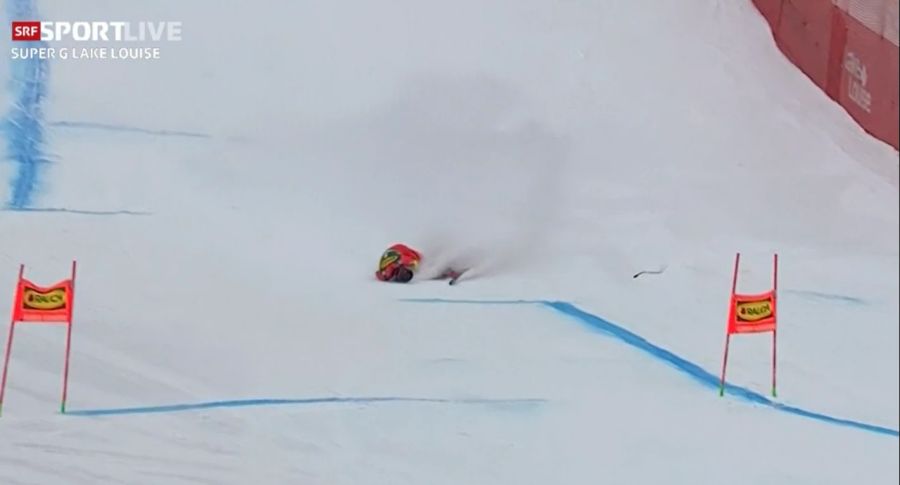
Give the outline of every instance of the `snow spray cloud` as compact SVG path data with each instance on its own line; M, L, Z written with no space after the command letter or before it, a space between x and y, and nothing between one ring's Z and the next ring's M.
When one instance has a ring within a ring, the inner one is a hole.
M353 153L344 154L347 180L342 185L350 188L347 196L359 208L355 216L375 222L385 242L404 241L421 249L425 255L420 275L424 279L448 266L473 268L472 275L505 272L542 259L548 248L548 237L552 232L563 192L559 182L565 166L565 142L532 120L526 102L510 87L492 79L428 77L401 86L399 91L376 116L341 131L343 145Z

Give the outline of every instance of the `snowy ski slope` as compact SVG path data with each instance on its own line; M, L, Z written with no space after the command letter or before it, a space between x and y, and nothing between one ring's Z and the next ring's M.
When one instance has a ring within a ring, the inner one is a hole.
M6 0L4 19L182 21L184 41L162 46L162 60L146 61L3 61L6 156L0 164L0 287L0 315L9 311L19 263L36 283L63 279L73 258L80 262L67 415L58 413L64 331L58 326L18 326L0 429L0 484L34 483L571 484L896 484L900 419L898 360L898 153L865 133L779 53L761 16L747 0L455 1L195 1ZM769 336L734 338L727 395L720 399L712 383L719 370L733 256L743 254L740 290L765 291L773 252L780 255L779 398L769 399ZM418 279L412 285L384 285L371 278L381 250L401 240L425 252L424 277L448 262L474 265L472 277L456 286ZM637 271L663 269L663 273L631 278Z

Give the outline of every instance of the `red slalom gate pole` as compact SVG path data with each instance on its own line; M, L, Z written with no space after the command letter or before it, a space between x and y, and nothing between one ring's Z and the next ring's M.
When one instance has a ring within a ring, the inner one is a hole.
M725 347L723 359L722 369L720 381L719 395L720 397L724 395L725 380L727 364L728 355L730 340L730 333L726 337Z
M777 329L773 329L772 334L772 397L777 397L776 387L777 349ZM776 252L773 257L773 291L774 301L777 309L777 292L778 270L778 255Z
M63 384L60 411L64 415L66 406L68 381L70 355L71 343L72 326L75 296L76 261L73 261L72 265L71 282L69 306L69 316L67 324L67 331L65 355L63 375Z
M778 255L776 252L773 257L773 290L777 292L778 270Z
M2 376L2 381L0 381L0 415L2 415L2 410L4 399L7 380L9 362L11 354L13 340L14 336L15 320L15 316L16 308L14 307L12 311L4 361ZM20 268L16 286L16 298L13 300L17 300L18 293L21 289L21 282L24 272L24 264L20 264Z
M736 293L736 289L738 274L739 265L740 257L740 253L736 253L733 274L733 283L731 292L732 296Z
M0 416L2 416L2 410L6 384L7 380L7 375L14 333L15 320L11 320L7 343L2 376L2 383L0 383Z
M773 347L772 354L772 397L777 397L776 388L776 367L777 331L773 330L772 335L772 343Z
M740 253L736 253L733 274L733 280L731 292L731 296L729 300L728 321L726 327L726 337L719 391L720 396L724 395L725 380L729 347L730 347L731 321L733 317L732 312L734 308L734 296L736 292L736 288L738 275L740 257Z

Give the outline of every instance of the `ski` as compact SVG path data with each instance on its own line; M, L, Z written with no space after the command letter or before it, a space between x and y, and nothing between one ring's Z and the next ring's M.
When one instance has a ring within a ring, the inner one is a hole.
M659 269L655 270L644 270L640 271L632 276L633 279L638 277L644 274L654 274L654 275L663 273L667 267L667 265L662 265Z
M428 279L435 280L449 280L448 283L450 285L455 285L458 281L470 268L467 268L460 271L449 269L445 270L440 274Z
M450 271L448 275L450 278L448 284L452 286L456 284L459 279L468 269L457 272L455 271Z

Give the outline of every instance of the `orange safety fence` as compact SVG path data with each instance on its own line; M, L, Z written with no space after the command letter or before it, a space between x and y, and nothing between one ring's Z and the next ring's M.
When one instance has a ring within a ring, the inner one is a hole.
M898 49L900 25L900 0L752 0L769 24L776 43L782 52L830 97L840 104L870 134L898 149L900 145L900 53Z

